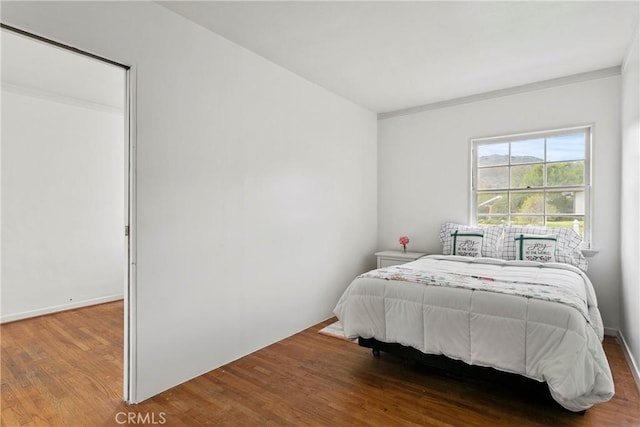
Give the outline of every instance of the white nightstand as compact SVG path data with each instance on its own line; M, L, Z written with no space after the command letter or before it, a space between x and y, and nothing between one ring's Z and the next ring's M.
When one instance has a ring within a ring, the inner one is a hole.
M397 250L391 251L383 251L375 253L377 260L377 268L381 268L396 265L402 264L413 261L423 256L427 255L426 253L416 252L404 252Z

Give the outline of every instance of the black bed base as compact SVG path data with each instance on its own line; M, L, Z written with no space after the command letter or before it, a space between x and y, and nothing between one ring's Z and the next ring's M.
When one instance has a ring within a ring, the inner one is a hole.
M361 338L357 340L360 346L372 349L374 357L380 357L380 352L384 352L398 357L404 361L412 362L419 367L427 368L432 372L436 370L434 374L447 377L460 382L468 383L472 382L482 387L486 385L487 389L496 392L502 391L509 394L518 393L528 401L532 400L556 405L561 407L552 397L546 384L516 374L508 373L488 367L470 365L462 361L451 359L442 355L426 354L414 348L395 343L387 343L371 338ZM586 411L577 412L583 416Z
M440 370L442 374L453 377L470 378L477 380L488 380L494 383L497 381L521 381L532 386L537 386L548 395L549 393L546 384L521 376L496 370L492 368L479 366L470 365L462 361L451 359L442 355L426 354L414 348L395 343L388 343L377 340L373 338L363 338L359 337L358 344L363 347L371 348L374 356L379 357L381 352L388 353L399 357L405 361L414 362L425 367Z

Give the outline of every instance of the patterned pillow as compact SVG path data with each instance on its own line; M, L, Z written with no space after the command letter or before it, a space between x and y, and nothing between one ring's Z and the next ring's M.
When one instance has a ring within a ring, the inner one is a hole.
M441 226L440 235L440 240L443 245L443 255L450 255L453 253L452 242L453 244L452 234L456 231L468 233L472 233L483 234L481 250L481 256L485 257L500 258L500 250L499 245L503 230L503 226L471 226L453 223L446 223Z
M517 259L517 252L516 237L522 234L533 235L553 235L557 237L556 256L556 262L565 263L576 266L584 271L587 271L587 261L581 253L580 248L582 241L581 237L571 228L551 228L527 226L512 226L504 227L504 240L502 248L501 258L505 260L513 260Z
M471 257L479 257L482 255L481 250L483 241L484 233L483 231L479 232L463 232L456 230L451 234L452 242L452 255L466 256Z
M556 262L556 255L557 237L554 235L521 234L516 237L517 257L518 260L524 260L542 262Z

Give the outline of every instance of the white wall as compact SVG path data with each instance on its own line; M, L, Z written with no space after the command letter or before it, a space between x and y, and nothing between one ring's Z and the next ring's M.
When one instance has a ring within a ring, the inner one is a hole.
M640 94L639 39L637 31L623 67L622 76L622 144L621 156L622 160L621 185L621 254L622 270L621 305L622 309L620 330L628 346L636 365L636 375L640 376L637 370L640 362Z
M137 201L138 216L137 289L137 388L134 400L143 399L328 318L338 298L353 276L371 266L376 240L376 115L332 94L151 2L42 2L2 2L2 22L135 66L137 78Z
M620 268L619 229L620 200L619 179L620 157L620 76L606 78L540 90L386 119L379 120L378 182L379 186L378 207L379 249L397 248L397 237L406 234L412 238L410 249L438 253L442 250L438 237L440 225L447 221L467 223L469 219L470 169L470 138L494 136L593 123L595 127L593 142L593 193L594 204L592 244L599 252L590 262L588 274L593 281L606 327L618 329L619 325Z
M43 93L35 94L31 88L9 87L3 83L2 98L2 256L2 321L9 321L85 305L123 298L125 256L123 232L124 222L124 116L122 111L113 111L84 106L77 98L66 102L65 96L50 97Z

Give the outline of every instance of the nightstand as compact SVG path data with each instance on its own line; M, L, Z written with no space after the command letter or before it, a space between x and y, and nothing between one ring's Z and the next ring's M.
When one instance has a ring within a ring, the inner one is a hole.
M391 251L383 251L375 253L377 260L377 268L381 268L396 265L402 264L413 261L423 256L427 255L426 253L416 252L405 252L393 250Z

